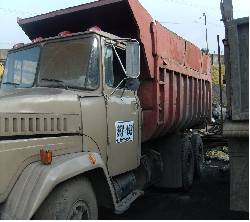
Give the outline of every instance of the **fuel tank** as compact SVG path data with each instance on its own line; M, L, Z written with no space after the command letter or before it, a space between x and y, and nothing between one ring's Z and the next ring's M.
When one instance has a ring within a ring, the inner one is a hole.
M143 113L142 142L144 142L167 134L191 128L198 127L203 123L210 120L211 114L211 85L210 62L209 56L204 54L194 45L164 27L158 22L154 21L150 15L137 0L102 0L52 12L25 19L19 20L18 23L31 40L40 37L44 38L54 36L65 30L72 32L82 32L91 27L96 26L100 27L103 31L123 37L135 38L140 41L141 47L141 74L140 78L141 84L138 94L142 105Z

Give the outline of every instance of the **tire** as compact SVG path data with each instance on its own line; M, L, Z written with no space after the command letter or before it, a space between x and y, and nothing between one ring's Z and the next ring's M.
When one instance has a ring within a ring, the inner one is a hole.
M189 191L192 186L194 177L194 156L191 143L188 137L186 135L182 140L182 180L182 191L187 192L185 191Z
M202 174L204 161L203 148L203 143L201 138L199 134L193 134L191 138L192 147L194 155L194 160L195 176L198 178L200 178Z
M92 187L90 182L87 178L83 177L77 177L64 182L57 186L49 195L43 203L35 214L33 219L54 220L75 220L80 219L78 220L87 219L94 220L98 219L98 209L95 194Z

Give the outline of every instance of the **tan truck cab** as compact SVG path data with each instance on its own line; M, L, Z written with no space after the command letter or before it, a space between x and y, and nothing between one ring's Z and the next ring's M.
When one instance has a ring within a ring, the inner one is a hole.
M153 19L137 0L102 0L17 21L20 26L33 42L29 44L17 44L8 53L0 91L0 219L97 219L99 207L111 208L117 214L122 213L151 185L167 188L180 188L186 191L192 186L193 180L201 175L203 160L203 145L202 140L195 130L204 127L211 117L211 78L209 57L205 55L195 46L164 27Z
M137 168L140 164L140 107L139 100L135 92L139 85L135 78L139 76L139 44L134 40L122 39L100 31L95 31L62 36L43 40L10 51L7 59L5 72L1 86L0 101L0 152L1 174L0 197L1 203L9 197L4 205L3 218L31 218L41 204L57 184L86 172L91 175L93 170L102 174L102 178L97 179L105 182L113 204L117 202L110 180L113 177ZM48 165L44 165L41 161L40 150L52 152L52 162ZM136 88L132 90L128 87ZM133 55L137 56L132 59Z

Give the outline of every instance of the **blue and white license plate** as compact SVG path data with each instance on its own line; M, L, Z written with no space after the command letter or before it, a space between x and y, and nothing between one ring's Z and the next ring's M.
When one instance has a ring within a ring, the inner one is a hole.
M117 144L129 142L134 140L134 121L117 121L116 123L115 121L116 135L116 142Z

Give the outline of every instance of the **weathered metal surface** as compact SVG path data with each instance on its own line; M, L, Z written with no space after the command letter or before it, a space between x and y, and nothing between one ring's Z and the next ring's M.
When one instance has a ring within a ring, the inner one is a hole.
M227 121L224 123L223 130L223 136L226 137L232 138L233 137L249 137L249 125L248 121L237 121L233 122L231 121Z
M236 211L242 211L249 212L249 138L247 137L243 137L239 138L234 136L228 140L229 146L230 169L230 209Z
M233 120L249 120L249 18L242 18L231 21L228 25L228 40L230 51L230 56L229 54L230 59L231 69L231 79L229 79L227 83L231 86L227 88L230 90L228 94L230 97L230 102L231 109L230 118Z
M92 26L98 26L103 30L122 37L129 37L138 39L141 44L141 86L139 91L139 95L143 110L143 119L142 140L146 141L168 133L194 127L199 125L207 119L210 119L211 91L210 61L208 56L202 54L200 50L194 45L178 36L164 27L159 23L154 21L150 15L137 0L104 0L49 13L18 21L19 24L31 40L38 37L47 37L54 36L64 30L75 32L84 31Z
M224 42L225 62L225 69L227 89L227 119L223 127L223 135L228 137L230 164L230 210L249 212L249 125L249 48L249 17L233 20L233 9L232 0L222 0L221 5L222 19L225 25L225 38Z

